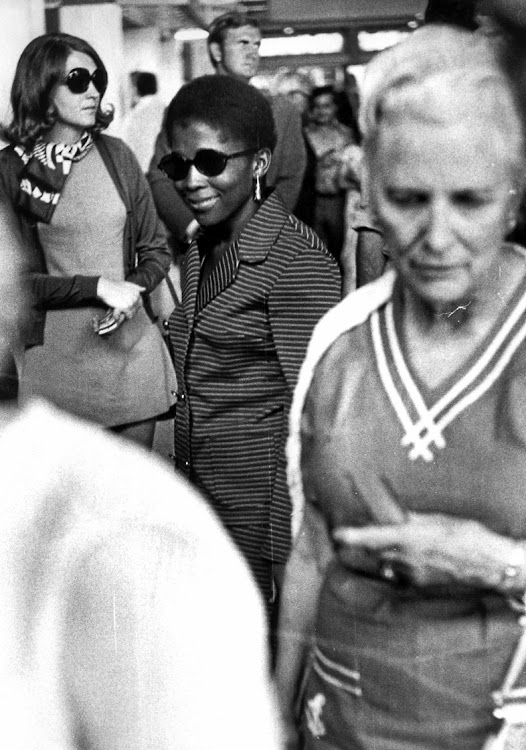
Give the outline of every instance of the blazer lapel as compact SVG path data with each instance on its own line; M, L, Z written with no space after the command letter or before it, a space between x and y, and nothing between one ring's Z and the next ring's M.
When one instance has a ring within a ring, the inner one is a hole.
M196 310L201 310L213 299L231 284L236 275L239 264L238 247L238 243L234 242L228 248L210 274L210 275L200 290L197 299Z
M234 280L237 274L240 262L255 265L265 261L283 226L289 219L289 214L278 196L272 193L265 201L240 234L238 239L230 245L198 293L194 292L197 296L196 311L203 309L206 305L228 287ZM198 266L196 284L198 284L200 269Z
M196 305L196 300L199 282L200 270L200 258L197 243L193 242L187 252L185 259L182 283L182 297L183 305L188 324L188 330L192 331Z

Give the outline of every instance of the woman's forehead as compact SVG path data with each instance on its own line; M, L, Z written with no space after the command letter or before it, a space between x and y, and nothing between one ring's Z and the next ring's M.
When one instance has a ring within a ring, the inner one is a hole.
M65 66L68 71L78 67L86 68L89 70L93 69L97 66L94 61L88 54L75 50L71 51L66 60Z
M228 144L236 140L233 135L227 132L225 128L211 123L196 119L192 119L185 122L174 123L172 130L172 137L173 141L190 140L197 140L217 144Z

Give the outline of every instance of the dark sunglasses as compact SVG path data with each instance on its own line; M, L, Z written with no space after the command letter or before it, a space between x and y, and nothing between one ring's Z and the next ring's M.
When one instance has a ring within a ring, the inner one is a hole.
M78 67L71 70L68 74L64 82L71 92L75 94L85 93L88 89L91 81L99 94L103 94L107 86L107 75L102 68L96 68L92 74L85 68Z
M185 180L191 165L194 165L199 172L208 177L214 177L220 175L225 169L229 160L235 158L249 154L256 153L257 149L253 148L233 153L228 155L212 149L201 149L196 152L194 159L186 159L177 153L173 152L163 157L158 165L159 169L169 178L174 181Z

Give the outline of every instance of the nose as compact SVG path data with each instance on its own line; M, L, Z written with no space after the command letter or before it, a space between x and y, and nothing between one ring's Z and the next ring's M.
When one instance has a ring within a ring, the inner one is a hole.
M186 189L195 189L201 187L206 181L206 176L201 173L195 166L194 164L191 164L188 171L186 178L182 181Z
M438 199L430 204L428 210L426 233L426 245L431 252L441 253L449 247L452 238L451 219L451 213L446 201Z
M100 94L96 88L92 80L91 82L90 80L89 85L87 90L87 94L93 98L100 98Z

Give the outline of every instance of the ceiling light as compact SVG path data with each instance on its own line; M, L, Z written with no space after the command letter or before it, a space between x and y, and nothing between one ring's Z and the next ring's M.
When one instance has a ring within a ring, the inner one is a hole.
M184 42L187 41L196 41L206 39L208 36L208 32L204 29L197 27L193 27L191 28L183 28L176 31L173 36L175 40Z

